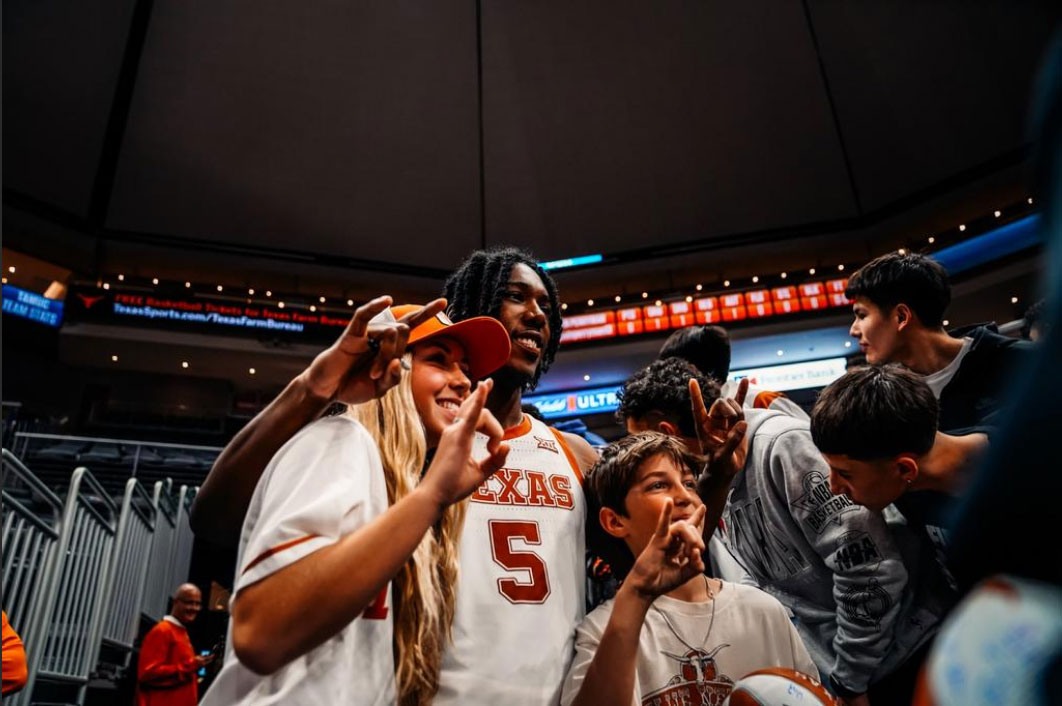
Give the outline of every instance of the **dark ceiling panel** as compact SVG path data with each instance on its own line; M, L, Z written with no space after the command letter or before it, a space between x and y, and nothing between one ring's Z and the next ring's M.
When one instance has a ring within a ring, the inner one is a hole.
M1062 5L1057 2L866 2L861 3L809 0L813 21L863 206L868 211L1020 148L1025 140L1026 119L1034 77L1052 31L1062 17Z
M83 217L87 215L135 3L131 0L100 3L44 0L4 0L3 9L3 186L39 201Z
M112 228L421 265L448 266L480 242L476 88L475 5L469 2L369 2L277 3L156 0L119 167L108 225Z
M492 2L483 4L485 177L488 240L534 243L542 258L621 250L855 215L855 207L802 6L798 2L710 3L695 1L660 3L608 1L573 3Z

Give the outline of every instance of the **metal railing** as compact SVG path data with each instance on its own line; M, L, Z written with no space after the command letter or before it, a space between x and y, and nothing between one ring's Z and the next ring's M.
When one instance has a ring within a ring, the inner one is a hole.
M48 488L7 449L3 449L2 499L4 512L2 542L3 549L2 572L4 608L15 631L22 637L28 660L30 682L22 692L4 699L6 704L27 703L46 638L44 630L45 609L57 566L64 505L58 496Z
M157 517L157 502L134 477L127 481L120 508L117 535L112 556L107 589L108 603L103 615L101 640L124 652L122 667L126 666L137 635L151 549ZM93 662L97 661L100 644L96 644L97 655Z
M166 612L168 599L174 587L168 585L173 572L171 565L177 532L178 510L176 500L170 491L171 484L163 481L156 481L152 497L154 505L157 509L155 530L147 563L147 579L140 611L152 621L160 620Z
M177 501L177 515L173 551L169 564L170 572L167 596L172 595L179 585L187 581L194 542L194 537L190 527L189 516L190 507L199 487L190 488L182 485L180 489Z

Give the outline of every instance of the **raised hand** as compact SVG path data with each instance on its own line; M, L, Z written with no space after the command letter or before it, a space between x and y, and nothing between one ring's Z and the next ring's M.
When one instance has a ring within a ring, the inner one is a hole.
M706 508L700 504L689 518L672 523L674 505L669 497L662 509L656 529L649 543L636 560L625 581L641 594L651 598L668 593L706 569L701 555L705 548L701 525L704 519Z
M461 405L454 420L442 433L438 449L421 485L430 489L441 507L457 502L470 494L503 465L510 447L502 441L504 431L500 423L484 406L488 395L493 386L493 380L488 379L479 383L476 389ZM487 455L478 461L472 455L473 439L476 430L488 436Z
M445 308L446 300L438 299L394 322L371 322L375 316L391 306L393 300L388 296L380 296L358 308L344 332L335 343L316 357L307 370L301 374L311 394L321 399L352 404L358 404L382 395L400 379L402 358L410 331Z
M749 384L747 379L741 379L735 399L721 397L713 402L710 410L706 410L702 394L698 382L692 378L688 381L696 430L702 453L707 459L706 471L699 480L699 492L703 493L709 479L729 482L744 466L747 449L742 443L748 426L744 419L743 406Z

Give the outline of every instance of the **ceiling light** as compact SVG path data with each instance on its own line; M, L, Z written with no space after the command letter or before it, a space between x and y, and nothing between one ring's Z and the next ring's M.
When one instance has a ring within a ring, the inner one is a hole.
M279 301L277 305L281 309L285 307L285 303L283 301Z
M777 357L778 356L782 356L784 355L784 351L782 349L778 349L776 352Z
M844 264L839 264L837 267L838 271L844 271L845 267Z
M616 295L614 298L615 302L619 303L620 301L621 303L622 298L620 295Z
M256 374L256 369L252 367L250 368L249 369L249 374L254 375Z
M561 306L562 310L566 310L568 307L569 306L565 303L561 303L563 304Z
M310 305L309 310L312 312L316 312L316 306L314 305Z
M1013 304L1017 304L1019 300L1018 297L1011 297L1011 303Z
M659 306L658 307L662 305L662 301L660 300L656 300L655 302L655 306Z
M751 281L754 283L758 283L759 279L759 277L757 276L753 276Z
M182 361L181 366L183 369L187 369L189 367L189 363L186 361Z
M994 217L999 218L1001 215L1001 211L999 210L995 210L994 213Z
M1030 196L1027 200L1028 204L1033 204L1033 198L1031 197Z
M593 306L594 304L594 300L592 299L588 299L587 302L587 306Z
M118 355L111 355L111 361L114 362L118 362L119 358L118 359Z
M813 267L809 269L809 274L811 275L815 275L816 271L817 270Z
M191 283L187 281L183 284L186 288L190 288L191 287Z
M725 288L730 286L730 280L724 280L723 284Z
M963 224L958 227L958 228L960 232L962 232L966 230L966 226Z
M124 281L124 274L120 274L116 276L119 281Z
M935 239L933 236L929 236L931 237L928 237L928 243L931 244L935 243Z
M693 301L693 297L691 296L687 296L685 299L687 303L689 303Z
M223 290L223 286L219 284L218 286L217 284L217 290L218 292L222 292Z
M9 266L8 268L8 272L13 274L14 273L16 272L16 267L14 266Z
M942 325L946 327L948 326L950 322L947 320L943 320Z
M2 277L2 282L3 284L7 284L8 280L6 277Z
M696 287L696 291L702 291L703 287L702 284L697 284Z
M852 346L852 342L850 341L846 341L844 345L845 348L849 348Z
M158 285L159 283L159 279L157 278L153 278L152 281L153 285Z
M267 298L272 296L272 292L269 290L267 290L265 294Z
M103 289L108 290L110 289L110 284L105 282L102 286L103 286Z
M323 304L324 303L326 303L326 299L324 296L320 296L319 298L319 302Z
M783 272L779 275L782 279L786 279L787 277L787 272Z
M901 248L896 252L901 255L905 255L907 254L906 249L902 248Z
M590 375L584 375L583 377L584 381L589 381L590 379Z
M348 299L347 301L347 305L349 306L353 306L354 304L353 300L352 299Z
M644 299L648 297L648 293L643 291L641 295L643 299Z
M248 294L253 296L255 294L255 290L253 288L249 288L248 290Z

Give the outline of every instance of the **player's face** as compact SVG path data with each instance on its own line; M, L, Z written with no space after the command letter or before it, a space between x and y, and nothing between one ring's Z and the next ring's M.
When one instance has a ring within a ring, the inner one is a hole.
M879 512L900 497L906 489L906 483L894 459L866 461L852 459L846 455L822 454L830 468L830 491L836 495L845 495L854 503Z
M854 321L850 329L850 335L858 340L860 348L869 364L881 364L895 361L899 343L897 324L895 320L895 310L886 312L865 297L856 297L853 302Z
M193 592L187 591L174 599L173 616L184 624L192 624L201 608L201 593L198 591Z
M521 263L513 266L503 293L499 319L511 336L512 344L511 355L507 366L529 378L534 376L552 334L549 324L551 309L548 291L541 279L530 267Z
M447 337L437 337L416 345L412 353L411 385L414 404L424 427L429 449L438 445L442 431L451 424L462 401L468 397L471 388L464 348L458 341Z
M660 514L667 499L671 499L673 503L672 522L689 518L702 503L696 492L696 479L690 471L665 454L658 454L643 462L637 472L635 481L625 496L626 522L629 535L625 538L634 555L638 556L648 543L656 529Z

